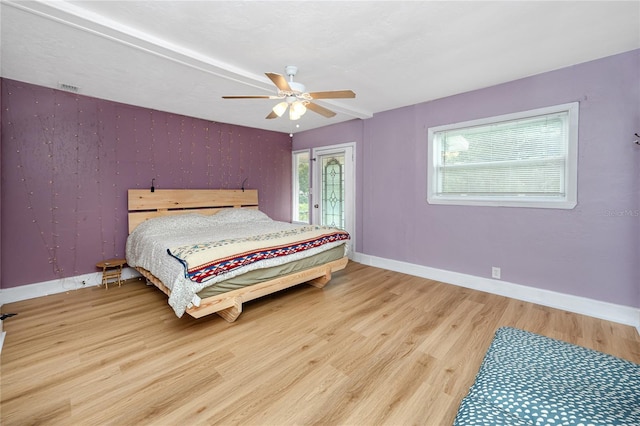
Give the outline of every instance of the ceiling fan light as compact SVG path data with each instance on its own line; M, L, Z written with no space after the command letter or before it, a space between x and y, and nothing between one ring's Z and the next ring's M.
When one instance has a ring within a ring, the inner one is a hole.
M291 105L291 110L299 117L300 117L305 114L305 113L307 109L303 102L296 102Z
M284 113L286 110L288 106L288 103L286 102L281 102L279 103L272 108L273 112L279 117L281 117Z
M295 112L293 106L289 111L289 119L293 121L296 120L300 119L301 115Z

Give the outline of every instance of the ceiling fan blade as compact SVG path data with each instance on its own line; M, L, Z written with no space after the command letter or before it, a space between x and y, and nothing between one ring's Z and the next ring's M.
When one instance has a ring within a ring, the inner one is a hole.
M222 96L223 99L280 99L280 97L276 96Z
M275 73L264 73L267 75L280 91L292 91L286 79L283 75Z
M273 119L278 118L278 115L273 111L272 111L264 118L269 119Z
M343 98L355 98L356 96L354 92L350 90L337 90L339 91L334 91L312 92L308 94L314 99L320 99Z
M336 115L336 113L332 111L317 104L316 104L309 102L309 103L305 105L307 109L309 109L315 112L328 118L332 117Z

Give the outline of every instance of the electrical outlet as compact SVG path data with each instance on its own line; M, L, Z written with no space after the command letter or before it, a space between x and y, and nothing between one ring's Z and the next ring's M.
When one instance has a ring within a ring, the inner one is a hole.
M84 287L87 285L85 280L82 280L81 284L83 288Z
M496 279L500 279L501 277L501 268L499 267L492 267L491 272L492 278Z

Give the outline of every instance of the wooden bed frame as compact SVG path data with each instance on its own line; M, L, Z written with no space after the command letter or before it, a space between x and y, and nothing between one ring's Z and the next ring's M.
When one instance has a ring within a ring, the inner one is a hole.
M197 212L201 214L215 214L224 208L249 208L258 209L258 195L257 190L172 189L150 191L149 189L129 189L128 194L128 206L129 234L144 220L157 217ZM344 269L349 261L346 256L338 260L246 287L203 299L198 307L187 308L186 313L196 318L215 313L229 322L234 322L242 312L242 303L306 282L315 287L322 288L330 281L332 272ZM144 277L169 296L171 291L156 277L144 268L135 267Z

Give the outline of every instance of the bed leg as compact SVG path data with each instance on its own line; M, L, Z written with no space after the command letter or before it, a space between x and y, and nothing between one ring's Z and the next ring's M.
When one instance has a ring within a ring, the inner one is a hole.
M242 312L242 302L240 298L234 298L234 306L225 309L217 312L216 313L228 322L234 322Z
M331 279L331 269L328 269L325 274L321 276L311 280L308 283L313 286L319 288L323 288Z

